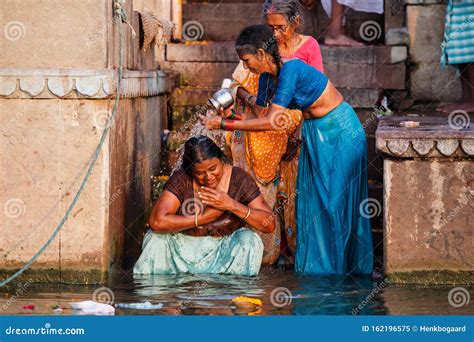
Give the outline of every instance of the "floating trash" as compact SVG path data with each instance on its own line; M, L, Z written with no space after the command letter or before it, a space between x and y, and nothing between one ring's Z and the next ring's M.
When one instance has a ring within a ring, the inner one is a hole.
M149 301L142 303L128 303L116 304L114 305L118 308L132 309L145 310L160 309L164 306L163 305L162 303L156 304L151 304Z
M79 310L84 314L109 315L113 315L115 312L115 308L112 306L108 304L100 303L90 300L86 301L78 302L73 302L69 303L74 310Z

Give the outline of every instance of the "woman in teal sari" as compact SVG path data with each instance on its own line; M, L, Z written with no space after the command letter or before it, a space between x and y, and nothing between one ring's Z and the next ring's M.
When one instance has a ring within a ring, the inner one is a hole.
M266 115L252 120L230 120L217 117L203 120L209 129L217 129L253 131L282 130L290 123L291 118L286 115L286 109L298 109L302 111L305 119L302 130L302 143L298 169L296 201L297 235L295 267L298 272L317 274L343 274L352 273L367 274L371 273L373 264L373 251L370 222L367 216L360 212L361 203L367 198L368 187L367 180L367 145L364 130L355 112L324 74L312 67L296 59L281 63L277 45L270 29L260 24L243 29L236 42L236 50L245 66L255 73L261 74L256 104L267 109Z
M264 200L257 185L251 176L243 170L223 162L224 154L211 139L205 136L192 137L186 142L183 157L182 168L174 172L166 184L163 192L153 207L148 223L151 228L144 237L142 253L134 267L134 274L218 273L251 276L258 274L263 256L263 242L255 230L265 233L270 233L274 230L275 224L273 213Z

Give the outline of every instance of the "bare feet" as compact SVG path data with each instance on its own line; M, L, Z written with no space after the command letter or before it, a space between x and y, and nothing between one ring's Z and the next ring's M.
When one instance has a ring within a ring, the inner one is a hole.
M459 110L464 111L468 113L474 113L474 102L459 102L461 103L456 103L444 106L441 106L436 109L437 111L449 114L450 113L454 111Z
M335 36L327 34L325 38L325 45L342 46L349 46L358 47L363 46L365 45L361 42L357 41L343 34L333 35Z

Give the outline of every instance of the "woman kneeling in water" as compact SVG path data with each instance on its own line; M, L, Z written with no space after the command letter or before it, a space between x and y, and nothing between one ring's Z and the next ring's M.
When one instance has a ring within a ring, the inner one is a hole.
M243 170L223 162L224 155L217 145L208 137L200 136L189 139L185 145L182 167L174 173L166 184L163 192L155 204L148 221L151 228L144 237L142 253L134 267L134 274L174 274L187 272L194 273L221 273L251 276L258 274L262 260L263 250L262 240L254 230L271 234L275 226L273 213L264 200L254 180Z

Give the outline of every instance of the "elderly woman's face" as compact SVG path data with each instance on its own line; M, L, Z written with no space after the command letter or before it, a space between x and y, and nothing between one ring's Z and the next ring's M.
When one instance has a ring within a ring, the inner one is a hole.
M220 181L222 177L223 165L222 161L218 158L212 158L196 164L193 167L193 172L192 170L193 177L199 185L204 186L211 188L216 188Z
M270 13L265 16L265 23L269 28L273 30L273 33L278 44L286 41L290 41L293 36L295 32L293 26L283 15L279 14Z
M239 56L243 63L244 69L249 69L252 73L259 74L270 71L271 69L272 57L267 53L265 53L263 49L259 49L256 55L248 54L244 54Z

